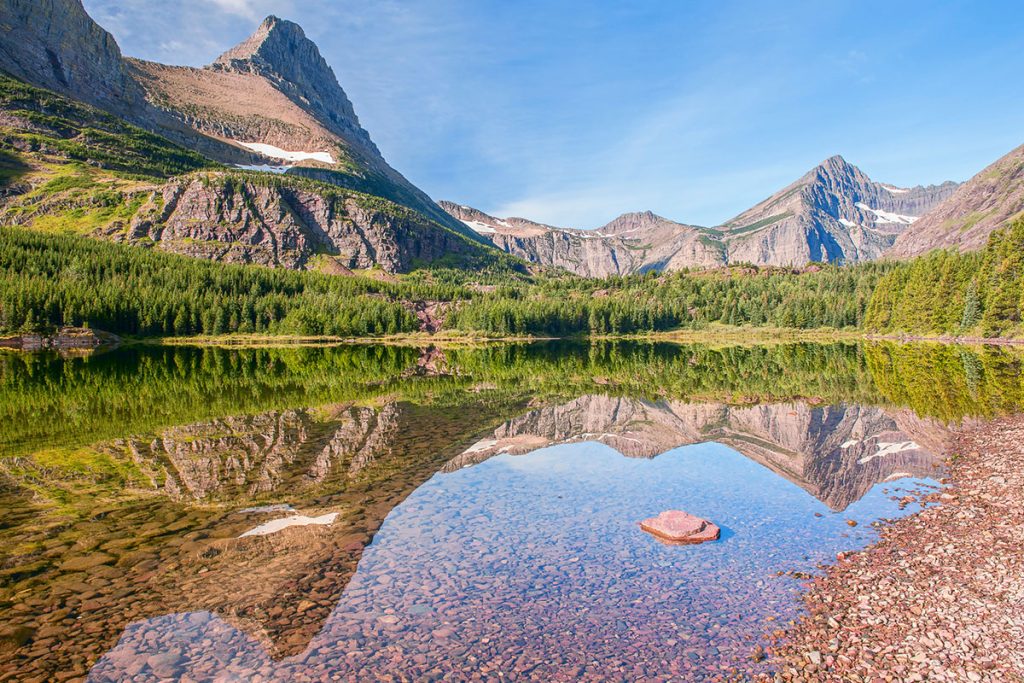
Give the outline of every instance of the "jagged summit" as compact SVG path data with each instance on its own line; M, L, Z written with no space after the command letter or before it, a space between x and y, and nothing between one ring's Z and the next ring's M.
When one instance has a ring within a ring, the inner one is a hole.
M712 228L682 224L649 211L627 212L594 231L542 231L512 234L513 220L468 215L474 210L450 204L443 207L506 251L538 264L559 266L582 275L604 275L714 267L737 263L799 267L813 261L849 263L878 258L908 226L955 191L956 183L906 188L876 182L840 155L829 156L796 181L722 225Z
M259 57L261 53L272 53L281 46L296 46L307 40L303 29L295 23L270 14L260 25L249 38L221 54L213 63L218 64L225 64L237 60L252 60Z
M369 135L361 126L352 104L340 84L333 70L322 56L316 44L307 37L300 25L272 15L266 18L249 38L223 53L208 68L219 71L254 74L270 80L277 89L301 106L309 107L313 114L333 128L335 132L368 148L375 156L380 154Z

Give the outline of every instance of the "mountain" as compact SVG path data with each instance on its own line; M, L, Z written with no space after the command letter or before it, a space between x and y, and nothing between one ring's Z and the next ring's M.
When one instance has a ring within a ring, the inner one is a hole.
M1024 144L983 170L961 186L946 200L925 215L898 238L886 255L895 258L910 258L938 248L956 248L963 252L982 248L993 231L1002 228L1014 219L1024 215Z
M69 0L3 0L0 5L0 69L28 82L123 116L137 115L145 102L142 90L129 74L116 41L89 17L80 2Z
M907 227L954 192L958 186L951 181L935 186L902 188L873 181L858 168L837 155L824 161L795 182L719 227L727 247L729 261L788 266L799 266L811 261L839 263L853 263L877 259Z
M721 246L706 229L677 223L648 212L624 214L600 229L592 230L558 228L521 218L496 218L473 208L441 200L441 207L508 253L540 265L563 268L576 274L588 277L603 277L658 270L671 270L687 266L713 267L725 264Z
M378 266L392 273L410 270L417 264L445 259L447 263L482 266L500 257L499 253L395 202L292 174L270 174L225 167L99 110L0 75L0 222L6 225L81 234L224 262L249 263L298 269L320 269L333 273Z
M425 194L387 164L366 130L362 127L350 101L327 62L297 24L270 15L252 35L204 68L177 67L130 59L126 67L143 89L149 103L194 131L232 146L236 153L250 153L256 158L246 167L298 174L383 197L418 211L437 222L477 240L476 234L454 221ZM234 160L213 154L213 158L229 163Z
M124 59L113 38L88 17L78 0L0 1L0 67L16 78L0 75L0 216L5 224L85 234L220 261L342 272L376 266L393 273L442 259L453 265L482 265L499 255L473 231L446 213L385 163L326 62L298 26L271 16L253 36L202 70Z
M535 263L564 268L579 275L599 277L653 271L672 271L688 268L705 268L744 263L774 266L802 266L810 262L852 263L876 259L920 216L950 196L958 186L952 182L926 187L903 188L875 182L840 156L833 156L767 199L714 229L673 222L650 212L626 213L596 230L561 229L519 218L498 219L466 206L442 201L441 207L507 252Z

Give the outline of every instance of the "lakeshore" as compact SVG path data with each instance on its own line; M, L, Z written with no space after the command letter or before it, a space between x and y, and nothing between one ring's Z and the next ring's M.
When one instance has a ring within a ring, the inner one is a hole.
M808 613L789 631L777 631L773 654L779 673L762 680L806 681L1024 681L1024 489L1024 417L1018 416L966 427L954 440L943 490L924 496L929 508L884 527L879 542L860 552L839 554L838 561L811 584L803 599Z

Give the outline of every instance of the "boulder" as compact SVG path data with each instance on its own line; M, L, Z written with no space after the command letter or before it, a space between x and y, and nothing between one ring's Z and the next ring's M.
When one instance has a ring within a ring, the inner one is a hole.
M720 537L720 528L714 524L703 519L679 510L667 510L654 517L646 519L640 522L640 528L653 535L661 541L673 544L693 544L716 540Z

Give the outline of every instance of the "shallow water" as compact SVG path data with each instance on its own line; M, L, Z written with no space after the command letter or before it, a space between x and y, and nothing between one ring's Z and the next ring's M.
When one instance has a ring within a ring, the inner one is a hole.
M846 345L796 345L742 349L622 345L610 347L516 347L448 352L358 348L276 351L135 349L86 360L0 358L0 448L0 618L0 681L87 675L92 680L542 680L702 680L769 667L750 656L767 634L799 615L800 585L838 552L862 547L877 537L874 522L916 510L903 496L934 490L951 420L978 419L1014 409L1021 395L1019 357L1010 350ZM666 509L684 509L721 525L722 539L697 546L666 546L639 529L638 521Z

